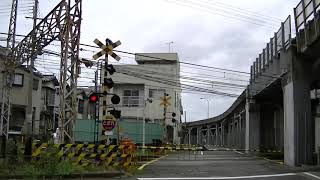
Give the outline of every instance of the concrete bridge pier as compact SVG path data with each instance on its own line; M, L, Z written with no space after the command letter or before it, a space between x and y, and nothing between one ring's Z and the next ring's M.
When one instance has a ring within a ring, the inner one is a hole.
M314 142L313 129L311 114L310 86L310 79L312 79L310 74L311 70L311 62L307 59L302 59L302 57L297 56L293 50L289 51L287 59L289 63L289 67L287 75L283 78L282 83L283 88L284 116L284 160L287 165L291 166L295 166L303 164L311 164L312 162L313 146Z
M260 106L251 100L247 98L245 107L246 111L246 123L245 142L245 147L246 151L253 150L259 150L260 142Z

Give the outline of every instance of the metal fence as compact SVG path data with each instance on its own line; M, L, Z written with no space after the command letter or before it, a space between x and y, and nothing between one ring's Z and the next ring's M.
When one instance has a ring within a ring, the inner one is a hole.
M301 30L305 28L308 21L313 19L315 17L316 13L320 8L320 0L303 0L298 3L298 4L294 9L294 14L295 22L296 32L300 32L298 31Z
M297 48L298 52L304 52L307 48L310 45L318 39L320 34L319 28L320 24L320 0L303 0L298 3L298 4L294 9L294 14L296 33L297 44Z
M255 61L251 67L251 81L268 66L272 63L274 59L278 58L280 50L286 50L290 45L292 36L291 27L291 16L289 15L284 22L281 23L281 26L278 31L274 33L274 35L267 44L266 46L258 56Z

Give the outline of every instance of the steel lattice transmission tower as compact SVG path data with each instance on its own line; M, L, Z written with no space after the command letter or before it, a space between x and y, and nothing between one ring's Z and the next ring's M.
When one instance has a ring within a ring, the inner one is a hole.
M60 76L60 112L59 125L62 133L61 140L63 144L66 141L73 142L73 127L77 112L77 108L76 93L79 64L79 55L80 33L82 9L82 0L62 0L50 13L41 20L17 46L12 45L12 49L7 57L13 57L5 59L5 63L13 60L14 68L27 62L30 62L31 58L35 58L39 54L41 54L43 48L50 44L53 40L59 40L61 43L61 53ZM1 116L1 130L2 134L8 135L10 108L2 103L2 106L6 106L6 108L2 108L0 112L5 111ZM6 91L5 95L10 99L10 91ZM13 78L7 79L12 85ZM7 113L8 119L3 114ZM35 49L31 47L37 47Z
M0 136L5 136L7 140L8 138L9 125L10 117L11 103L10 94L12 85L14 78L13 80L15 62L12 56L8 56L4 57L0 57L4 60L1 63L2 70L4 73L3 72L2 95L1 110L0 119ZM7 48L9 52L12 52L15 46L16 23L17 18L17 14L18 0L12 0L12 5L10 18L9 23L8 35L7 40Z

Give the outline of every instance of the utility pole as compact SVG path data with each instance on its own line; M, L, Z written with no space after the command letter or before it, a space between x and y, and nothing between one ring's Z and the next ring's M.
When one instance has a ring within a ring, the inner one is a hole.
M32 94L33 90L34 76L33 72L34 68L34 61L36 57L36 53L35 52L37 47L35 47L36 45L35 40L36 42L36 33L35 29L37 24L38 2L38 0L35 0L34 2L33 17L33 28L34 30L32 36L32 51L29 64L29 70L30 76L28 86L29 84L28 93L28 104L26 110L26 118L24 126L25 130L26 130L25 133L29 135L30 133L29 124L31 121L31 135L33 138L35 127L34 128L35 125L34 121L35 117L33 115L33 107Z
M142 144L143 150L144 152L145 142L145 114L146 104L147 100L144 99L144 103L143 116L143 121L142 125L143 123L142 132Z
M142 146L145 147L145 133L146 135L145 130L146 126L145 128L146 124L145 119L145 113L147 102L152 103L152 100L148 98L146 99L144 99L144 103L143 116L143 124L142 131L143 129L142 136ZM144 149L143 150L144 152Z

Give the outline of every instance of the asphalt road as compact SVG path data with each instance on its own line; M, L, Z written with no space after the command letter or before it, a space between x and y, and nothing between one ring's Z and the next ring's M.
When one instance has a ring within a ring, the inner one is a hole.
M315 180L320 179L320 172L308 171L297 168L293 169L277 163L264 159L234 151L206 151L203 155L190 153L175 153L161 159L145 166L144 169L133 176L129 177L124 177L112 178L115 179L142 180L164 180L169 179L173 180L192 179L239 179L246 180L250 179L267 180Z
M151 180L156 178L167 179L220 179L259 179L268 180L272 179L279 180L284 180L317 179L316 177L312 177L312 175L319 176L320 173L309 172L307 173L297 171L297 169L291 169L283 165L253 156L244 154L240 152L230 151L207 151L202 154L199 153L195 155L192 153L178 153L172 154L153 163L146 166L141 174L137 174L135 177L127 178L125 179L130 179Z

